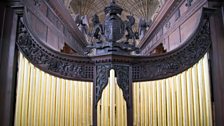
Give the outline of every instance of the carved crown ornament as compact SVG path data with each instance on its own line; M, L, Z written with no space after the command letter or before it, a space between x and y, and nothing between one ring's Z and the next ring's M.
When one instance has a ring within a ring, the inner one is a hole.
M138 48L136 46L136 39L140 39L139 38L138 32L134 32L133 27L134 23L135 25L135 20L134 16L130 15L126 16L127 20L122 21L121 17L123 9L118 5L116 3L114 0L112 0L110 4L104 8L105 16L105 20L103 24L101 24L98 15L95 14L92 19L93 27L93 31L87 34L92 37L96 40L96 41L87 46L86 51L87 54L95 50L95 53L92 55L96 55L115 54L123 54L130 55L132 51L132 53L134 53L138 52Z
M156 56L146 56L132 55L134 51L141 51L136 46L134 42L136 35L132 29L132 24L134 19L131 15L126 17L130 20L122 21L120 17L122 10L113 0L110 5L104 9L106 17L103 30L96 14L92 21L95 23L93 35L99 41L86 47L87 53L92 50L96 50L95 55L91 56L86 55L82 56L71 55L65 54L55 51L44 44L32 30L29 23L26 20L26 14L21 18L18 24L16 44L25 57L33 64L40 69L50 74L55 76L73 80L91 81L94 82L95 90L95 106L100 99L103 91L108 82L109 70L114 68L117 79L118 85L121 88L128 107L131 105L131 87L132 82L141 81L147 81L165 78L178 74L191 67L201 59L208 50L211 44L209 21L209 16L212 9L203 9L200 23L195 31L182 46L168 53ZM126 40L121 39L124 35ZM129 33L126 36L125 32Z

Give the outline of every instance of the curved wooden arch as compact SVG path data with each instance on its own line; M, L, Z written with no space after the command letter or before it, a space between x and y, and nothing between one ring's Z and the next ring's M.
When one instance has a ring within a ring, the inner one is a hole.
M28 60L37 67L42 70L50 74L55 76L73 80L79 80L92 81L93 77L93 62L92 64L90 57L75 56L63 54L56 51L50 48L44 44L39 40L38 40L33 36L31 35L31 31L29 31L28 27L24 25L24 23L21 18L18 25L17 36L17 40L16 42L19 49Z
M205 54L209 49L212 42L211 40L210 29L209 18L210 14L214 11L213 9L203 8L201 18L198 26L194 32L191 35L184 43L184 44L177 48L167 53L155 56L143 57L137 57L141 59L140 60L132 65L133 72L133 81L142 81L155 80L167 78L178 74L186 70L191 67L199 61Z
M89 56L79 56L63 54L59 52L55 51L44 44L38 39L29 27L29 24L22 20L19 22L17 34L17 40L16 42L20 51L24 54L27 59L37 67L46 72L56 76L68 79L77 80L93 81L93 70L95 65L100 63L121 64L129 64L132 68L132 77L133 81L147 81L161 79L176 75L176 74L180 73L189 68L199 61L208 50L210 46L211 42L209 23L209 15L212 10L210 9L203 9L201 19L199 25L195 31L183 45L176 49L172 51L162 55L154 56L139 56L117 55ZM100 74L99 72L95 74Z

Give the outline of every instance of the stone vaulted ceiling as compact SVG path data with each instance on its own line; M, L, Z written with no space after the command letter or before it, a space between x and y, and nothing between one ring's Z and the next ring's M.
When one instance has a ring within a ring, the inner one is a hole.
M123 13L123 16L130 15L130 14L134 16L138 22L138 19L143 18L147 21L149 21L158 8L163 4L165 0L116 0L116 2L118 5L124 9ZM104 18L104 8L109 4L111 0L64 0L65 6L70 10L71 14L76 15L78 14L82 16L86 14L89 20L94 14L100 15L99 16L102 22Z

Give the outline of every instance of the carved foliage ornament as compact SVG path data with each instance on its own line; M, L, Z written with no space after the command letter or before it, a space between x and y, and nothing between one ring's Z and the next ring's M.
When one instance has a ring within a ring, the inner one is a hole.
M95 91L96 97L95 95L96 99L95 107L97 107L97 104L100 99L101 99L102 93L105 87L107 86L108 82L109 73L110 69L114 69L117 79L118 86L122 89L124 99L125 99L128 108L130 106L130 102L129 100L130 96L129 90L130 92L130 85L129 68L131 66L119 64L98 64L96 67L96 93Z
M153 80L160 79L172 76L177 74L191 67L192 66L202 58L209 48L211 43L210 33L209 22L209 15L207 14L203 14L202 18L196 31L189 39L184 46L180 49L178 49L164 55L149 58L143 62L141 63L137 63L133 65L133 80L136 81Z
M36 42L30 34L27 29L24 25L20 19L18 26L17 36L17 40L16 42L20 50L30 62L31 62L36 66L47 72L57 76L66 78L71 79L87 80L91 80L92 82L93 76L93 64L89 63L88 61L81 63L79 63L80 61L73 59L66 58L66 56L62 57L60 57L50 52L46 49L45 49Z

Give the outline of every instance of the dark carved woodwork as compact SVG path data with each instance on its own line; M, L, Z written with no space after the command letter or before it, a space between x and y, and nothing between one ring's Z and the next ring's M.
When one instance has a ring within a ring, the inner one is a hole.
M65 55L61 54L60 55L55 52L53 53L46 48L45 49L43 45L38 44L30 34L27 29L22 22L23 21L19 21L18 31L17 36L17 42L16 42L21 52L26 56L29 61L44 71L45 71L51 74L69 79L73 79L82 80L92 81L93 77L93 65L88 57L84 59L80 58L77 59L73 57L72 58Z
M180 48L182 49L177 49L173 51L157 57L152 57L148 59L141 63L137 63L133 65L133 81L152 80L161 79L167 77L172 76L181 72L187 69L191 66L192 66L201 59L204 54L206 53L210 46L211 42L210 34L209 21L209 15L204 13L201 21L199 24L198 28L194 34L189 38L185 45Z
M127 111L127 121L128 126L133 125L133 116L132 107L133 109L132 102L132 87L131 70L131 66L127 64L105 63L97 63L95 67L95 76L93 93L95 97L93 99L94 106L93 111L93 124L94 126L97 125L97 105L99 100L101 99L103 90L107 86L108 82L109 72L112 68L113 69L115 70L115 75L117 78L117 83L118 85L121 89L123 93L124 100L126 101Z
M127 104L128 109L130 107L129 96L130 98L129 89L129 82L130 84L129 75L129 65L117 64L97 64L96 67L96 96L95 107L97 107L97 104L100 99L101 99L102 93L104 89L107 85L108 83L109 71L114 68L117 79L118 86L122 89L124 98Z
M123 93L123 96L126 102L127 106L128 110L129 109L131 105L129 104L131 104L130 101L130 93L129 95L130 87L132 85L129 85L130 81L129 68L131 66L123 65L114 65L114 68L117 75L117 81L118 85L121 89Z
M108 83L108 79L109 71L111 67L111 65L109 64L104 64L100 65L97 65L96 68L96 82L95 86L96 84L95 91L95 107L97 107L97 104L100 99L101 99L102 93L104 89Z
M41 69L56 76L62 77L75 80L80 79L82 80L93 81L93 65L100 63L117 63L130 64L132 67L133 81L142 81L160 79L172 76L182 72L190 67L200 60L207 51L211 43L209 24L208 18L209 14L208 15L209 9L204 9L201 20L197 29L187 41L180 47L170 52L166 53L162 55L152 56L141 56L119 55L111 54L96 56L78 56L61 54L43 45L40 40L35 40L33 36L28 32L24 26L20 22L17 38L17 44L19 48L32 63ZM89 75L86 74L89 73Z
M87 46L86 51L87 49L86 53L88 53L94 49L95 50L95 55L100 56L98 55L113 54L125 54L129 55L131 52L133 53L139 49L135 46L136 41L134 40L138 38L138 34L132 30L134 29L132 28L135 23L135 18L132 16L127 16L127 20L123 21L120 16L123 10L120 6L115 3L115 1L113 1L104 9L105 13L105 20L103 25L100 23L98 15L95 14L92 19L93 26L93 31L91 34L91 36L98 40L97 41L92 43L91 44ZM122 40L125 36L127 40ZM125 32L127 32L126 36ZM131 40L133 41L128 41Z
M106 86L108 82L109 70L114 68L117 79L118 86L122 89L123 95L127 105L128 110L128 124L132 124L132 89L131 85L133 81L146 81L160 79L169 77L180 73L189 68L199 61L209 49L211 43L210 32L209 15L212 9L204 9L202 15L201 20L197 29L187 41L180 47L170 52L161 55L151 56L143 56L119 54L109 54L94 56L84 56L68 55L64 54L54 51L50 48L43 44L35 35L30 32L29 28L20 21L18 25L17 36L17 40L16 42L20 51L24 54L27 59L37 67L46 72L56 76L74 80L94 81L94 93L93 104L94 102L93 120L96 120L96 116L97 102L100 100L103 90ZM94 121L94 125L96 125L96 121Z
M41 43L40 40L35 40L33 36L29 32L24 25L20 22L19 24L17 38L17 44L20 50L27 58L31 62L36 66L41 69L56 76L70 79L79 80L94 81L94 96L93 101L94 105L93 118L94 125L98 124L97 123L97 104L100 99L102 95L103 90L106 86L108 82L109 70L114 69L117 77L117 81L119 86L122 90L125 101L127 106L128 124L131 125L133 120L132 109L133 108L132 101L132 88L131 83L134 81L147 81L156 79L160 79L172 76L181 72L187 69L193 65L200 60L207 51L211 44L208 13L204 10L201 20L200 24L195 32L189 39L186 43L179 48L163 55L155 56L141 56L119 55L110 54L98 56L86 57L81 57L61 54L52 50ZM93 69L94 65L96 70L93 79Z

